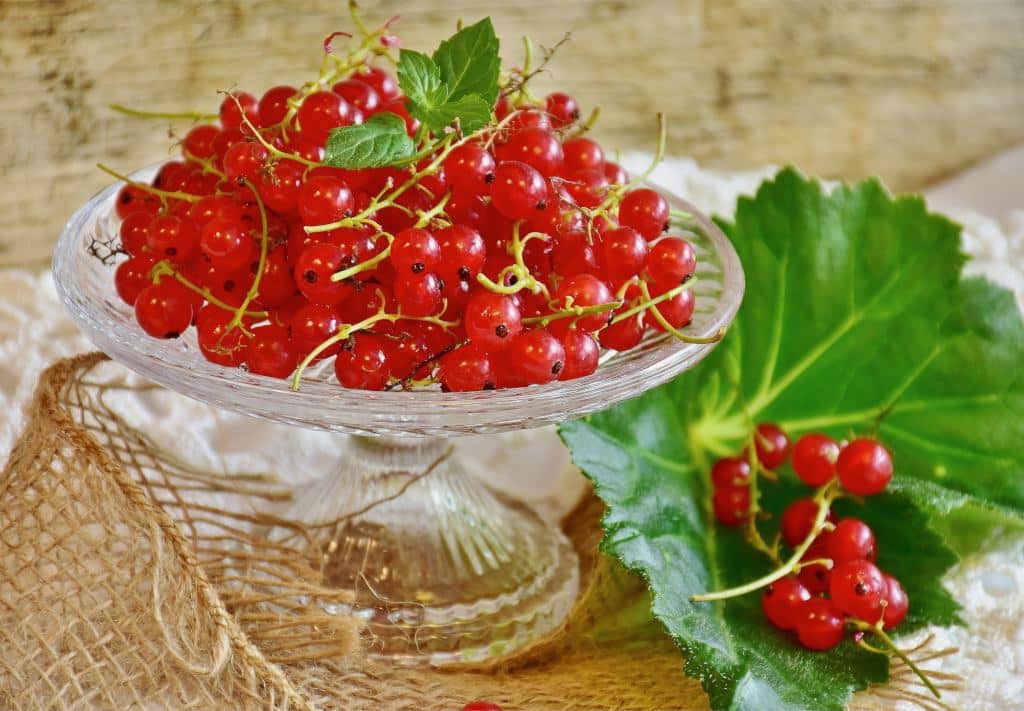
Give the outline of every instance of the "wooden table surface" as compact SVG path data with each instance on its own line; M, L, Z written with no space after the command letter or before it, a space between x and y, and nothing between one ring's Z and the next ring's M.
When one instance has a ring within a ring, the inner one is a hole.
M399 28L406 46L427 49L452 30L457 15L471 21L490 13L502 38L505 61L519 61L521 34L549 46L571 29L572 35L537 88L557 85L577 95L584 107L603 106L597 137L623 149L651 149L654 138L654 111L664 110L671 119L670 150L718 167L749 167L769 163L792 163L815 175L850 178L879 173L895 190L916 188L1024 139L1024 0L658 0L642 2L592 0L418 1L363 2L365 16L376 21L401 13ZM350 25L342 0L180 0L0 0L0 215L0 264L44 264L64 220L77 205L108 181L93 165L100 159L127 171L167 155L169 123L131 120L105 108L115 102L156 110L216 109L216 90L242 87L258 93L273 83L299 83L316 71L322 37ZM172 129L181 136L189 125L178 123Z

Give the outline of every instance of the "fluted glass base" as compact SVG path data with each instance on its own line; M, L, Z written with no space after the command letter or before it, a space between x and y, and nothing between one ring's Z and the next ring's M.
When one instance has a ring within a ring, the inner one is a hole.
M579 590L578 558L566 537L523 504L511 501L462 471L443 438L415 439L352 436L339 472L315 481L298 492L282 515L304 523L314 534L309 544L320 558L324 585L352 593L352 604L324 603L329 612L357 615L365 621L364 635L369 655L403 663L446 664L501 656L545 635L565 618ZM263 532L276 539L295 536L293 531L282 528Z

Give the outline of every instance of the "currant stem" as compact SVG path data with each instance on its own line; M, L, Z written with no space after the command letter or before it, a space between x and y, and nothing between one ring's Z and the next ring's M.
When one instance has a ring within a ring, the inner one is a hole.
M242 323L247 307L258 296L260 283L265 270L269 248L268 227L268 219L265 207L257 189L248 179L243 179L242 184L250 188L253 193L260 216L261 223L260 244L260 254L256 273L253 282L242 303L235 312L234 316L227 326L227 332L238 326L244 334L249 335Z
M169 261L163 260L156 263L151 270L151 279L156 283L165 275L170 276L190 290L202 296L208 302L226 311L234 312L236 308L219 299L208 289L197 285L188 279L175 269ZM269 314L265 311L248 311L244 314L250 318L265 319Z
M583 135L591 130L600 116L601 110L601 106L596 106L585 121L576 128L570 135L570 137L577 137Z
M757 520L761 510L759 503L760 497L759 480L763 470L756 455L755 441L758 435L755 427L747 447L750 472L749 480L750 500L750 508L744 532L749 543L756 549L763 553L777 566L782 564L778 554L778 538L773 546L769 546L764 540L757 525ZM801 568L805 564L800 564L797 569ZM831 567L830 560L827 567Z
M394 237L387 233L378 233L377 237L382 236L386 237L389 243L387 247L375 256L358 264L335 273L331 277L331 281L336 282L348 279L362 272L373 268L388 258L391 252L391 247Z
M176 199L191 202L196 202L200 200L200 196L178 191L165 191L134 180L125 175L118 172L101 163L96 163L97 167L102 171L115 178L133 186L157 196L166 204L166 200Z
M650 308L673 298L684 291L689 288L697 281L697 277L689 277L685 282L658 296L648 299L625 311L613 318L609 325L621 322Z
M426 211L417 211L419 217L414 227L419 228L423 228L430 224L433 219L439 215L444 214L445 207L453 193L448 192L432 207Z
M235 104L238 109L243 124L247 127L254 138L272 155L279 159L291 160L304 165L308 168L316 168L324 164L310 160L302 156L284 151L279 149L266 140L258 128L253 124L246 114L238 98L232 93L226 94Z
M767 586L794 572L801 563L801 559L817 537L825 527L831 503L836 496L834 482L830 482L818 490L814 498L818 505L818 511L809 534L794 551L792 556L781 566L772 572L758 579L744 585L725 590L694 595L689 599L693 602L705 602L728 599L752 592Z
M548 314L537 316L529 317L522 319L523 323L530 324L539 324L541 327L545 327L554 321L566 318L579 318L602 313L613 311L622 305L622 301L614 301L606 303L583 307L571 307Z
M726 332L726 328L722 327L718 332L708 337L700 337L690 336L683 333L671 325L660 311L654 307L650 312L655 318L665 331L669 333L682 342L694 344L707 344L716 343L722 340ZM640 285L641 290L646 300L651 298L647 284L641 280Z
M197 164L201 167L204 174L214 174L222 180L226 180L227 176L223 172L216 168L212 160L208 158L202 158L191 153L186 150L182 149L183 155L187 162L192 162Z
M914 672L933 695L937 698L941 698L941 693L929 678L909 656L897 646L890 636L884 631L882 620L873 625L861 620L853 618L847 618L846 623L859 631L871 633L881 639L887 649L880 650L868 644L861 644L862 647L869 651L897 656Z
M177 112L157 112L141 110L115 103L109 105L109 108L121 114L137 118L150 119L185 120L200 121L206 121L218 119L219 115L195 111Z

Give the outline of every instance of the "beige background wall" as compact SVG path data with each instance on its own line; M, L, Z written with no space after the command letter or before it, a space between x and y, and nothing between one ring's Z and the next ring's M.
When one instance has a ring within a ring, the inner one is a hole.
M653 112L661 108L672 118L670 150L717 166L738 167L789 162L826 177L858 177L877 172L896 189L913 189L1024 139L1024 0L683 0L640 2L589 0L427 0L407 2L365 0L364 14L375 20L401 13L400 31L408 47L431 46L452 30L456 15L471 20L490 13L502 37L505 57L519 57L518 37L526 32L541 44L552 44L568 29L574 34L540 84L565 86L588 108L598 103L604 108L597 136L620 148L649 148L654 138ZM321 38L330 31L348 27L343 0L0 0L0 263L44 263L61 224L73 208L106 182L92 164L101 159L128 170L166 155L168 122L136 122L106 110L113 101L154 109L216 108L215 90L239 86L258 92L271 83L300 82L315 70Z

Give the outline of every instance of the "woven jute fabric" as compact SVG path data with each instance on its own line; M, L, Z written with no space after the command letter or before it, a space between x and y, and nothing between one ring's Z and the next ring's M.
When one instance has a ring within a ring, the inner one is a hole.
M582 594L567 622L549 637L509 658L483 665L442 670L402 668L372 662L361 655L360 626L355 620L325 613L319 603L340 593L320 587L318 566L308 553L253 535L266 515L256 513L291 495L270 476L204 472L178 460L120 417L107 397L120 389L156 387L130 384L100 353L57 362L42 375L23 431L0 478L0 709L55 709L459 709L470 699L488 699L510 711L556 709L707 709L709 702L696 682L683 676L681 655L657 624L647 620L648 600L642 584L599 552L601 505L590 496L564 522L581 558ZM914 698L905 669L894 668L895 684L882 690L890 699L858 699L858 708L886 708L893 698Z

